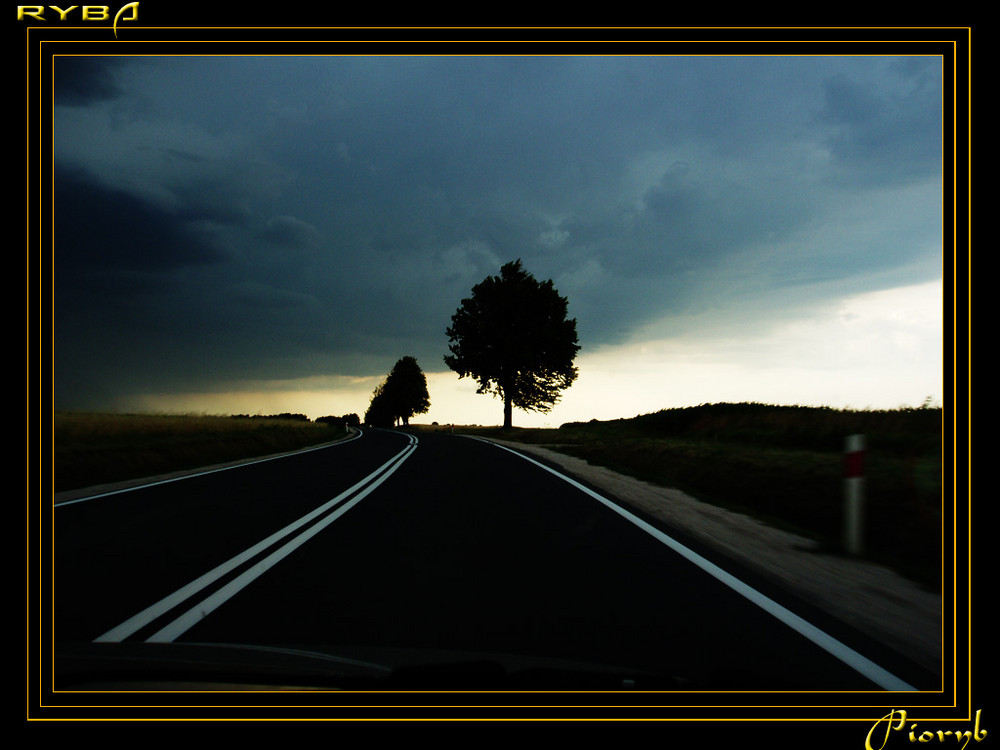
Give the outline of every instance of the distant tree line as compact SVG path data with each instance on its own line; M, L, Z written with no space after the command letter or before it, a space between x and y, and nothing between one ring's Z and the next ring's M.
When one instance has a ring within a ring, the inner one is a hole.
M270 415L254 415L242 414L230 415L234 419L269 420L281 420L310 422L308 415L296 413L281 413ZM355 413L339 416L325 416L317 418L314 422L342 427L347 426L360 426L361 422L360 417Z
M338 416L325 416L317 418L316 422L328 424L332 426L345 427L357 427L361 425L360 417L355 413Z
M249 415L245 414L231 415L233 419L257 419L301 421L309 422L310 420L308 416L304 414L290 413L282 413L271 415Z

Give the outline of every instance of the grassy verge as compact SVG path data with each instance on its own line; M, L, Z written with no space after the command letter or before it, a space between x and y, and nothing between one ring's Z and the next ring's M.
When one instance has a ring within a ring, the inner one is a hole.
M317 444L344 437L343 428L321 423L293 419L208 416L130 415L76 413L56 413L54 420L54 479L56 492L110 482L121 481L277 453Z
M891 567L910 578L936 590L941 576L942 474L942 426L940 409L904 409L888 411L846 411L800 407L777 407L755 404L719 404L663 411L626 420L567 424L558 429L462 428L466 432L541 445L653 483L682 490L703 501L730 508L815 539L825 551L838 552L841 547L843 508L843 447L846 434L865 433L868 447L865 471L866 557Z

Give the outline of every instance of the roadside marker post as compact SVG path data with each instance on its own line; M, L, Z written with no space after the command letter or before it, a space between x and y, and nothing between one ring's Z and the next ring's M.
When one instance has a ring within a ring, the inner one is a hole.
M845 443L844 475L844 547L849 554L858 555L863 552L864 481L864 470L866 454L866 443L865 436L861 434L847 436Z

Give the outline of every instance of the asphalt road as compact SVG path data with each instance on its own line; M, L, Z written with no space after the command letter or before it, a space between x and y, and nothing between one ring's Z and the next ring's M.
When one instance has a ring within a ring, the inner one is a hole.
M909 666L873 649L861 638L765 589L739 571L676 544L678 533L653 525L524 456L484 441L455 435L366 430L360 438L319 449L59 506L55 509L55 636L59 654L85 646L112 652L143 644L246 644L284 649L280 653L328 652L362 665L407 666L415 688L441 679L457 688L511 657L559 659L615 670L616 679L650 672L696 689L862 691L925 689Z

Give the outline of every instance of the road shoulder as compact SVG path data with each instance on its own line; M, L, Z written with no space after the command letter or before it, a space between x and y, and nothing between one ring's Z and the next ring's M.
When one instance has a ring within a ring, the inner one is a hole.
M490 438L493 442L539 457L617 499L681 531L875 639L900 652L927 669L941 674L942 626L942 597L882 566L859 560L819 552L812 540L769 526L754 518L702 502L678 490L657 486L546 448Z

